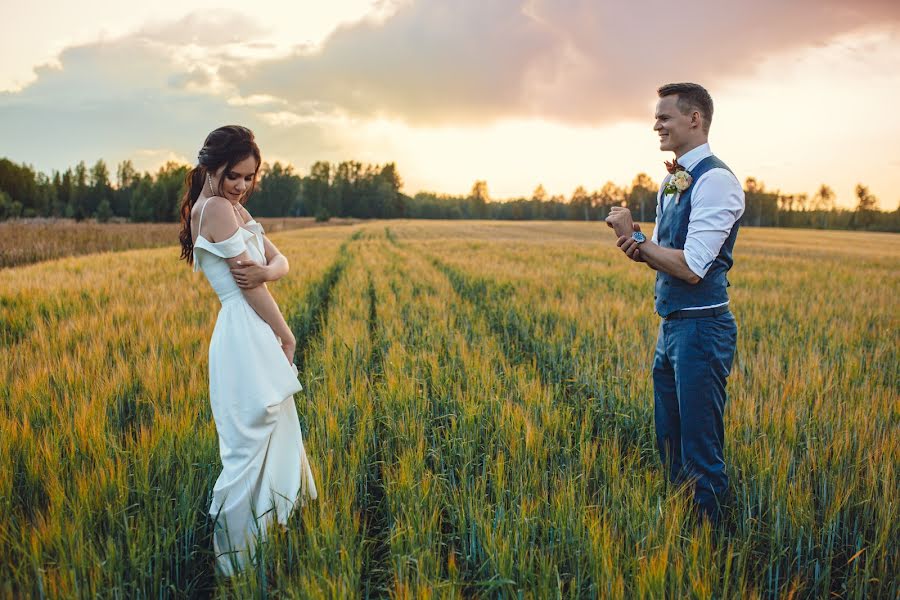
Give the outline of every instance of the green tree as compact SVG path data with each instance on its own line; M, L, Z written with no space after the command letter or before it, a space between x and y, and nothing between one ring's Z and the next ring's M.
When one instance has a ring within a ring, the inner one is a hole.
M116 176L116 188L113 193L112 206L113 215L126 217L130 216L130 211L131 201L135 188L140 180L141 176L134 167L132 160L125 160L117 165Z
M4 220L21 216L22 209L22 205L19 201L14 201L10 195L4 191L0 189L0 220Z
M53 185L52 204L49 211L49 216L60 217L64 216L70 192L63 187L63 178L59 172L55 170L51 184Z
M84 161L80 161L76 166L73 176L73 189L71 199L71 203L73 210L73 216L78 221L82 220L90 216L88 204L88 173Z
M549 196L543 185L539 184L533 191L527 210L523 210L522 213L518 218L527 219L544 219L548 217L548 208L547 204Z
M301 178L294 174L292 166L277 162L270 166L264 163L260 171L260 177L255 190L248 201L247 206L249 211L255 215L272 217L277 216L295 216L299 214L301 209Z
M487 216L487 204L489 201L489 196L487 182L483 180L478 180L473 184L468 200L471 207L471 213L474 218L482 219Z
M15 203L22 208L16 216L22 216L21 212L29 208L31 213L35 213L36 205L37 185L35 177L35 171L27 165L19 165L5 158L0 160L0 189L6 192L10 199L11 207Z
M632 186L627 198L627 205L636 221L645 222L651 218L655 212L656 197L659 187L646 173L639 173L632 182Z
M331 166L328 162L318 161L312 165L309 175L303 180L303 194L304 202L308 204L311 213L319 220L327 220L331 215L329 209L331 190Z
M89 178L89 186L87 207L88 213L100 217L97 214L100 204L106 203L105 211L111 212L112 189L109 178L109 172L105 162L101 159L96 162L94 166L90 169Z
M97 221L103 223L108 222L112 216L112 210L108 199L104 198L100 203L97 208L96 215Z
M622 206L625 201L626 191L624 188L618 186L611 181L607 181L601 189L596 195L596 199L595 203L598 209L598 219L605 219L608 215L612 206Z
M158 170L154 184L154 189L152 194L153 214L152 220L174 222L180 218L179 209L185 181L189 167L175 162L169 161Z
M578 186L573 193L569 203L570 209L570 217L577 220L582 218L586 221L590 220L590 212L592 208L592 198L583 186Z
M869 191L868 187L861 184L858 184L855 189L855 192L858 202L856 209L858 211L872 211L877 210L877 198Z
M860 183L855 187L855 194L857 198L857 204L855 212L851 220L851 227L867 228L872 224L875 219L875 213L877 210L877 198L869 191L868 187Z
M400 191L403 184L395 163L391 162L383 166L378 173L376 177L377 184L376 188L377 194L381 199L382 209L380 216L386 218L398 218L406 215L406 197Z
M822 184L814 195L812 200L811 209L818 211L830 211L834 209L835 193L828 185Z
M44 173L38 172L35 177L35 189L32 206L25 211L25 216L50 216L53 209L57 204L56 188L52 180Z
M362 200L360 192L360 184L363 178L363 165L356 161L343 161L335 168L331 184L331 188L329 213L334 216L349 216L353 214L360 214L362 207ZM369 211L371 207L366 207Z
M775 192L767 192L763 183L752 177L748 177L745 182L745 211L742 221L745 225L766 226L777 224L779 194Z
M154 210L153 203L151 196L153 188L153 181L151 176L145 173L135 185L130 200L129 214L132 221L138 222L153 221Z
M76 195L75 176L71 168L63 173L61 180L61 185L58 191L58 195L59 201L64 207L62 215L67 218L74 218L75 214Z

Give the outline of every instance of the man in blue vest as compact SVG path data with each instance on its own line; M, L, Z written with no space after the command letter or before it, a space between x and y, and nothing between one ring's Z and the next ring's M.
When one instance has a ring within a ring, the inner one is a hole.
M626 207L613 207L606 221L618 236L617 244L631 261L643 262L656 271L655 308L661 319L653 367L655 428L659 451L670 482L693 481L694 499L702 515L717 523L721 516L721 503L729 485L723 453L724 439L723 415L726 401L726 379L732 368L738 327L729 309L726 276L733 263L733 250L745 204L744 192L737 178L723 162L712 154L707 139L714 108L710 95L702 86L688 82L660 86L654 129L660 137L660 150L674 152L676 161L666 164L668 173L658 194L656 224L651 241L646 239Z

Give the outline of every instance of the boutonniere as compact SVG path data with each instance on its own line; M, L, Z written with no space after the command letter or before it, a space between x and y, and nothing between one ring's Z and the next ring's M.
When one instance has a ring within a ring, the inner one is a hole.
M681 170L674 173L664 188L664 192L666 195L671 194L677 194L675 198L675 203L678 204L681 193L688 189L692 183L692 179L691 174L684 170Z

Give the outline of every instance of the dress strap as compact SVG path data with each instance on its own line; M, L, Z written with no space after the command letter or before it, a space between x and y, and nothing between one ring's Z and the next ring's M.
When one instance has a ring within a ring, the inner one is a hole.
M202 217L206 207L209 201L209 198L207 198L202 208L201 207L201 211L198 223L198 237L200 233L200 228L202 225Z

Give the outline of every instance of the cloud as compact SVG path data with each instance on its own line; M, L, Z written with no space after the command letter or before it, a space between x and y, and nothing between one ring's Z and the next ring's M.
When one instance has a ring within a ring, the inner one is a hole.
M600 124L623 118L645 117L655 98L654 90L662 83L687 80L703 82L714 91L717 82L749 74L767 56L801 46L823 44L838 34L868 26L896 26L900 21L900 4L890 0L863 0L852 3L835 0L782 2L778 0L760 0L756 3L652 0L636 3L590 0L460 0L450 3L439 0L420 0L399 5L392 15L379 22L364 21L338 28L318 50L252 64L226 66L221 73L246 95L265 94L284 98L288 104L315 101L355 115L397 118L415 124L486 122L509 117L545 118L578 123Z
M42 67L37 70L38 78L19 92L0 93L0 155L31 164L39 170L64 169L82 160L90 163L102 157L110 163L132 157L150 169L154 160L161 162L170 155L193 159L208 132L225 123L241 123L255 130L265 151L267 142L283 154L318 156L319 152L332 149L323 126L311 121L291 121L292 127L271 126L265 114L282 110L280 100L263 96L244 98L234 97L234 90L221 82L206 61L201 65L181 60L179 45L162 42L143 32L112 41L94 43L66 49L59 57L59 67ZM142 152L146 148L168 150L162 154Z
M288 58L223 69L223 77L234 82L245 95L259 93L274 95L292 102L317 101L354 114L369 116L382 114L415 122L468 120L473 113L493 116L502 114L519 104L524 91L522 75L554 45L554 34L526 14L518 3L492 1L483 3L465 2L417 2L404 5L383 22L365 21L340 28L328 38L319 52L298 54Z
M47 171L102 157L110 163L134 157L148 164L171 155L193 159L204 136L216 126L238 122L255 130L265 157L288 157L301 168L316 160L404 160L429 177L496 179L507 163L526 164L530 157L543 166L518 170L508 181L545 167L582 183L589 179L569 168L599 152L591 136L600 136L604 127L622 120L638 119L644 132L659 83L695 79L709 86L715 97L732 97L775 54L828 43L827 53L841 52L873 75L850 83L878 99L893 99L894 80L877 74L893 72L888 63L869 64L872 51L866 44L840 43L840 34L878 25L889 34L875 45L893 47L899 10L895 2L862 1L845 6L833 0L798 0L785 7L772 0L762 0L751 6L729 2L727 7L687 0L677 5L650 0L631 10L606 0L455 0L421 0L396 4L378 17L341 26L312 51L306 50L287 57L259 59L270 47L262 30L241 14L219 12L146 26L121 38L67 48L53 65L37 69L37 79L18 92L0 94L0 154ZM801 95L804 86L787 87L769 69L762 74L770 86L747 90L739 112L760 131L772 125L749 113L771 110L776 94ZM758 155L770 157L771 135L766 135ZM634 165L645 150L632 149L626 162ZM246 25L247 37L237 39L228 33ZM796 132L797 143L810 144L811 134ZM723 109L717 132L730 121ZM895 125L877 123L879 130L896 131ZM796 80L805 69L784 74ZM464 173L459 165L474 156ZM815 90L830 79L818 77ZM888 113L879 105L868 113ZM631 177L630 167L616 167Z
M0 150L20 159L46 164L45 154L62 158L68 164L101 156L108 157L126 148L143 147L171 147L172 136L189 127L198 128L197 115L209 114L215 103L206 96L187 91L185 85L193 76L189 70L178 68L160 48L144 40L128 39L109 43L101 43L66 49L59 57L60 68L42 67L37 70L38 79L20 92L0 94L0 127L5 133L0 144Z
M267 33L267 29L254 18L233 10L206 10L189 14L175 21L161 21L147 24L131 37L151 39L158 42L175 46L190 44L198 45L208 48L225 46L231 44L249 44L255 47L269 45L259 39Z

